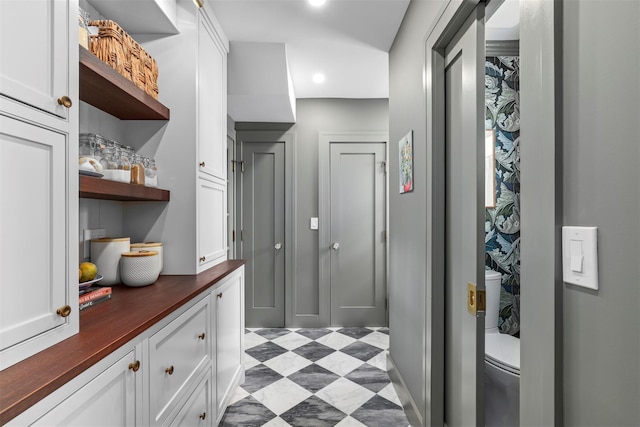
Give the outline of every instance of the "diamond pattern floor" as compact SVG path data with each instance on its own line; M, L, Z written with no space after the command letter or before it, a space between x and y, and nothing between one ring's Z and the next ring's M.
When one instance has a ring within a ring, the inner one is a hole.
M254 427L322 427L326 426L349 427L403 427L409 424L386 371L386 351L388 347L389 337L387 328L321 328L291 329L281 328L247 329L245 336L245 360L246 380L236 391L220 423L221 427L249 426Z

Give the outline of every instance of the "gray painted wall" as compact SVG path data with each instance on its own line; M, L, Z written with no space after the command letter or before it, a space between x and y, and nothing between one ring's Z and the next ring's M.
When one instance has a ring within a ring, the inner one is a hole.
M599 272L600 290L595 292L565 284L563 294L564 378L564 426L639 426L640 419L640 172L640 2L627 0L582 2L565 0L563 39L564 46L563 111L563 201L564 225L598 226Z
M424 417L425 403L424 347L426 259L426 150L426 117L423 82L424 54L426 35L444 1L412 1L409 6L400 30L390 51L389 148L390 225L389 230L389 305L390 355L399 374L403 379L419 414L418 418ZM399 172L397 142L413 129L414 153L414 191L400 195L397 189Z
M315 316L320 314L319 299L320 293L318 263L319 258L318 231L309 229L310 217L319 217L318 197L319 131L357 131L388 130L388 99L297 99L296 124L287 131L295 133L294 168L296 193L294 210L295 232L295 267L293 283L297 288L295 306L296 310L293 314L293 327L303 327L326 326L319 317ZM250 123L237 122L238 140L241 140L242 130L274 130L273 124ZM308 318L303 315L313 315Z

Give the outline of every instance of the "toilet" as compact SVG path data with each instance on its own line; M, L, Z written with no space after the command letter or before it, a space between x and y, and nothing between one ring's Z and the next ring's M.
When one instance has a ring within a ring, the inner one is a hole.
M485 274L486 298L485 336L485 426L490 427L504 426L513 427L519 426L519 391L520 369L520 340L508 334L501 334L498 329L499 308L501 284L501 273L486 269Z

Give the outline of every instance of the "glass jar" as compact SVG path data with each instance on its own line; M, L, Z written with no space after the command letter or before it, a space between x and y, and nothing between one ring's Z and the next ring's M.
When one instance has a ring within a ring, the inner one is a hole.
M158 187L157 168L155 161L155 159L151 158L144 158L145 176L145 185L151 187Z
M119 161L120 175L120 182L130 183L131 179L131 164L127 150L122 146L116 148Z
M130 182L133 184L138 184L145 185L145 170L142 156L138 154L134 154L131 163L131 178Z
M100 162L102 166L102 174L104 175L104 179L115 181L119 181L119 167L117 155L116 150L114 146L106 146L103 150L103 154L102 158Z
M104 147L104 138L99 135L91 133L83 133L79 135L79 169L92 172L102 172L102 166L100 162L102 158L102 151Z
M80 7L78 11L79 29L79 44L86 49L89 50L90 40L90 34L88 24L90 17L90 13L83 10Z

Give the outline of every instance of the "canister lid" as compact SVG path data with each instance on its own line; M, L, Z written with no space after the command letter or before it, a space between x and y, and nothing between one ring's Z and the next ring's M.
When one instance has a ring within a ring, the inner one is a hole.
M158 242L146 242L142 243L138 242L139 243L133 243L131 244L131 248L138 248L157 247L161 247L162 245L162 243Z
M155 251L146 251L142 250L144 251L125 252L120 255L123 257L140 257L155 256L159 254L159 252Z
M130 241L130 239L129 237L119 238L112 238L106 237L104 238L92 239L91 242L109 243L110 242L121 242Z

